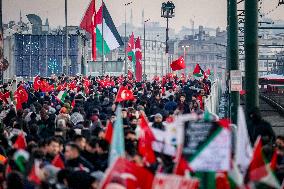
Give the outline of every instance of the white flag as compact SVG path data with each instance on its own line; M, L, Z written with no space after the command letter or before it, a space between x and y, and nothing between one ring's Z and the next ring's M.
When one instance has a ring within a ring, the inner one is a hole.
M252 154L252 148L248 133L246 121L244 112L242 107L240 106L239 105L238 111L237 130L236 143L235 160L237 165L239 166L242 173L243 174L245 173L248 167L251 160Z

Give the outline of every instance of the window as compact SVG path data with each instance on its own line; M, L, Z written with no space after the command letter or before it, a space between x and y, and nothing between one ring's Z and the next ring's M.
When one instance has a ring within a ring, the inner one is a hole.
M207 61L207 56L206 55L202 55L201 58L202 61Z
M214 61L215 57L214 55L210 55L210 57L209 55L210 61Z

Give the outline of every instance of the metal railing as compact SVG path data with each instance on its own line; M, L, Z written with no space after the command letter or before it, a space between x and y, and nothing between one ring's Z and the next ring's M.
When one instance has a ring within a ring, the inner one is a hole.
M209 111L209 112L214 114L218 114L220 92L219 80L215 80L212 84L211 87L211 91L210 95L206 98L205 103L205 110Z

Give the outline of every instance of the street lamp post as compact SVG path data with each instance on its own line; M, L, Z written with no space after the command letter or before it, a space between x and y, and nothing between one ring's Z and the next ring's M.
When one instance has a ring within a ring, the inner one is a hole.
M66 74L68 77L69 73L69 65L68 58L69 54L68 47L69 49L68 44L69 46L68 41L69 43L68 36L68 17L67 19L68 14L67 13L68 9L67 4L67 0L65 0L65 24L66 40Z
M168 53L169 49L168 42L169 38L168 33L169 29L168 26L169 18L173 18L175 15L175 6L172 1L168 1L167 3L162 3L161 12L161 17L162 17L167 19L166 36L166 53Z
M144 66L143 71L143 77L144 79L142 80L146 80L146 69L145 71L146 67L146 38L145 40L146 34L146 23L151 20L149 19L145 20L144 21L144 33L143 31L144 35L143 45L144 57L144 64L143 68Z
M184 45L182 46L183 50L183 55L185 63L186 65L186 48L187 48L191 47L188 45ZM186 70L185 68L183 72L185 75Z
M157 55L157 39L159 36L158 34L155 39L155 74L157 77L158 73L158 68Z
M132 5L132 1L124 4L125 10L125 29L124 44L125 49L124 47L124 49L125 53L124 51L125 57L124 56L125 62L125 66L124 64L125 68L125 74L127 74L127 52L126 54L127 48L127 43L126 45L127 41L126 43L127 31L127 26L126 19L127 21L126 16L126 7L130 5L131 3Z

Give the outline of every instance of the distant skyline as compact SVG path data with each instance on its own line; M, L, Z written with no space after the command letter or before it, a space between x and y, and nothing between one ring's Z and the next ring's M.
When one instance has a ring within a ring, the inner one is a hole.
M213 28L221 27L224 30L226 26L226 4L227 0L172 0L176 6L176 17L170 20L170 27L174 29L178 33L182 26L191 27L191 23L190 20L193 20L196 28L200 25ZM26 23L27 19L25 15L33 13L39 15L42 19L44 24L46 18L48 17L50 25L53 28L65 25L64 16L64 0L3 0L3 22L6 23L12 20L19 21L21 10L23 19ZM134 2L129 6L127 8L127 22L129 22L131 7L133 12L133 23L137 26L141 26L142 18L142 10L145 9L145 19L148 19L159 22L163 27L167 21L161 18L160 15L161 4L167 0L132 0ZM91 0L68 0L68 25L79 25L85 11L90 1ZM106 0L105 2L114 21L116 26L118 26L124 22L124 4L131 1L131 0ZM275 8L278 4L278 0L263 0L261 11L266 13ZM280 19L284 20L284 4L268 15L267 17L276 20ZM98 0L96 9L98 9L102 1Z

